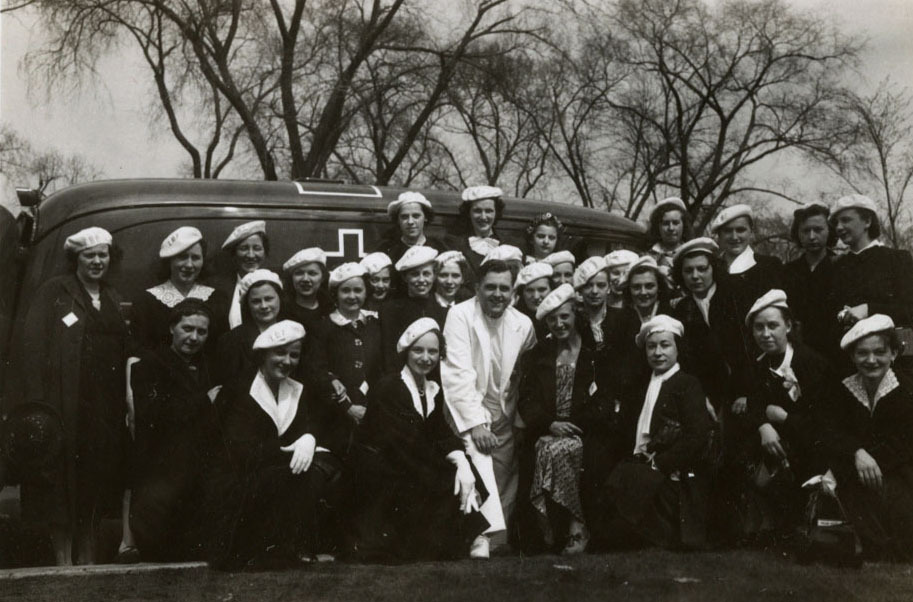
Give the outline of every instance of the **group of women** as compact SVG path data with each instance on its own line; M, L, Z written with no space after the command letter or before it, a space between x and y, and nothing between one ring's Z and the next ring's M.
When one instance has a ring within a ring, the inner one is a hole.
M627 249L581 260L563 246L563 224L550 212L529 224L525 251L502 242L495 228L505 208L499 188L480 186L464 190L459 231L440 240L424 234L435 216L431 202L418 192L405 192L388 206L392 235L363 260L329 269L324 251L305 247L272 272L269 235L262 220L239 225L218 251L233 269L204 282L208 245L198 228L182 225L161 242L159 281L135 299L129 324L105 276L120 252L110 233L94 226L68 237L64 249L73 269L39 288L21 331L21 402L7 412L7 462L17 469L24 517L48 525L58 564L95 562L99 520L123 513L121 556L153 560L207 558L217 567L240 568L313 562L319 552L389 562L466 557L473 539L489 527L479 510L489 493L452 423L439 386L439 363L446 353L443 329L450 308L470 297L485 262L504 262L512 271L515 307L534 322L538 344L519 362L520 500L511 541L524 551L581 551L647 544L689 548L730 544L757 533L789 533L803 523L803 482L830 470L848 518L871 556L909 558L913 551L913 389L903 345L913 324L913 257L880 244L876 206L859 195L796 209L791 236L803 253L787 265L752 249L755 223L749 206L724 208L709 228L713 237L692 238L688 209L679 198L664 199L651 211L649 232L655 243L643 256Z

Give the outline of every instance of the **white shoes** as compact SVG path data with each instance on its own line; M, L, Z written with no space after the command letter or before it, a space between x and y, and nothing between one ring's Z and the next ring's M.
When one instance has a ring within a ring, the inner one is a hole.
M489 559L490 555L490 538L486 535L483 534L476 537L473 541L470 550L469 557L473 559Z

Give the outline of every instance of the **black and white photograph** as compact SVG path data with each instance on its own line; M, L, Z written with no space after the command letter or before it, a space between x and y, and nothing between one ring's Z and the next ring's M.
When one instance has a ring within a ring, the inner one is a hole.
M0 600L434 601L503 600L643 601L820 600L908 601L913 593L913 0L0 0Z

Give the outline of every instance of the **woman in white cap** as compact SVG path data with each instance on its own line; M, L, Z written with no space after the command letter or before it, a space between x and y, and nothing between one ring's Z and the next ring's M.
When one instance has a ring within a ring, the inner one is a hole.
M559 246L564 229L563 223L552 212L547 212L535 216L526 230L526 253L529 262L543 261L550 255L556 252Z
M827 454L828 463L837 481L837 494L862 543L864 557L872 560L887 559L910 561L913 557L913 436L913 385L907 377L891 368L901 348L893 320L885 314L876 314L858 321L842 338L840 346L849 356L856 369L854 374L844 379L839 387L840 394L829 400L824 417L828 424L821 434L820 443Z
M566 250L552 253L541 261L552 266L552 272L551 283L553 289L565 283L573 285L573 276L577 263L576 258L572 252Z
M439 385L430 377L445 352L444 341L439 324L430 318L420 318L407 327L397 342L396 351L401 357L402 370L385 375L370 392L367 413L358 434L357 459L355 465L356 499L353 505L358 508L354 524L358 535L358 559L394 562L466 558L471 541L490 526L478 510L487 496L481 479L465 451L461 439L454 434L445 417L446 412Z
M217 383L223 383L254 365L253 343L261 333L278 321L282 312L282 301L283 285L279 276L270 270L260 269L245 275L240 284L240 300L242 316L242 323L220 337L216 351Z
M517 499L530 501L536 513L544 542L549 549L557 545L563 554L579 554L585 550L589 540L581 497L581 477L584 453L584 435L587 430L587 411L603 390L597 384L598 375L596 351L585 346L576 327L575 293L572 286L565 284L552 291L538 306L536 313L538 321L546 324L550 337L539 339L535 347L524 357L518 409L526 428L527 449L521 452L521 487Z
M698 380L680 369L679 352L684 331L681 322L662 314L643 324L637 336L637 345L651 367L651 373L633 386L621 399L622 434L628 458L613 469L605 485L606 504L597 525L605 531L600 534L609 545L640 543L679 548L698 548L705 545L708 483L703 457L711 432L710 418L706 410L704 393Z
M298 251L283 264L283 274L288 300L284 312L289 318L301 323L314 338L320 330L326 318L335 307L327 290L328 274L326 253L316 246Z
M415 246L409 248L395 265L397 271L405 287L404 295L388 300L383 306L380 313L382 336L382 346L385 363L385 372L393 372L401 370L395 349L400 336L411 323L422 317L429 317L435 320L442 328L447 314L447 309L443 308L435 299L433 293L436 266L437 250L423 246Z
M469 265L462 253L458 251L444 251L435 258L436 268L436 274L434 288L434 297L443 308L448 309L456 304L465 300L472 296L469 292L466 279L469 269Z
M839 322L841 334L855 322L877 313L889 315L898 327L910 327L913 323L913 259L909 251L889 248L879 241L880 227L877 215L877 207L872 199L861 195L849 195L838 200L832 210L830 219L838 237L848 248L848 252L836 261L834 268L833 303L839 313L835 318Z
M209 528L214 540L209 548L211 565L221 569L266 568L312 562L324 517L322 500L328 495L329 484L338 474L340 463L323 448L321 434L314 428L312 401L316 395L310 383L297 381L291 377L300 361L305 330L300 323L284 320L267 327L254 341L255 364L220 389L213 404L222 440L214 447L208 476Z
M98 530L102 516L119 517L124 483L125 430L125 365L130 346L127 325L121 313L121 297L104 279L117 252L110 232L92 226L69 236L63 245L71 272L48 280L35 292L19 336L19 351L10 356L16 362L8 374L19 381L19 394L10 397L14 407L25 406L48 412L62 428L62 448L55 457L53 469L46 479L23 475L20 492L23 519L48 527L57 565L95 563Z
M658 314L670 314L672 309L669 300L671 295L660 267L652 256L647 255L639 258L630 264L624 278L624 300L627 306L633 309L642 324Z
M756 466L754 484L762 488L774 529L788 534L801 525L806 501L800 486L808 479L825 471L823 460L815 445L815 438L819 431L818 412L827 412L837 380L829 361L809 347L794 340L795 324L786 294L783 290L773 289L756 300L746 316L746 321L760 354L754 363L748 400L749 419L756 435L752 459Z
M459 210L458 234L449 236L447 240L449 248L462 252L469 262L473 275L472 281L475 282L481 263L488 253L502 242L495 229L497 223L504 211L503 191L498 187L484 185L468 187L462 191L462 201Z
M537 340L542 341L548 334L548 329L545 323L535 319L537 309L541 303L552 290L551 279L554 270L550 264L543 262L535 262L524 267L519 271L515 283L515 307L522 313L531 319L535 327Z
M624 297L625 283L625 278L628 269L631 264L638 260L639 256L635 252L624 249L620 249L611 252L605 256L606 268L609 278L609 289L606 302L608 308L619 310L625 307Z
M654 245L646 252L656 261L659 266L671 269L673 256L679 246L693 237L691 218L683 201L676 197L669 197L657 203L649 214L649 221L648 234Z
M159 252L160 265L159 276L163 281L159 284L144 291L133 303L131 328L141 348L154 349L169 342L170 336L167 325L171 309L184 298L195 298L206 302L212 312L214 321L211 327L211 345L227 329L228 297L214 288L201 283L200 278L204 268L207 245L200 231L193 226L182 226L168 235L161 244Z
M363 309L367 293L365 269L356 263L343 263L330 273L329 284L331 296L335 297L336 309L330 313L322 340L328 368L336 390L344 391L342 398L328 406L322 431L325 435L326 446L342 458L346 456L356 427L362 422L366 409L368 395L382 374L383 365L380 324L377 312Z
M222 245L220 255L224 264L218 274L209 280L210 284L230 299L228 315L228 328L234 328L241 323L240 287L241 279L247 274L261 268L269 254L270 244L266 232L265 221L257 220L242 224L233 229Z
M385 253L375 252L367 255L360 261L360 265L366 270L368 297L365 303L364 309L379 312L383 302L392 296L394 268L392 260Z
M732 290L738 304L740 315L744 315L748 310L755 299L771 288L782 288L782 263L778 258L756 253L751 246L754 235L754 219L751 207L742 203L722 209L710 226L711 235L716 236L722 252L722 258L727 268L732 285Z
M436 238L427 236L425 232L426 227L433 221L435 214L431 202L421 193L414 191L407 191L400 194L397 199L388 204L387 213L393 224L392 232L382 241L377 250L388 255L393 263L397 262L403 254L409 247L418 245L432 247L440 252L446 248L443 242Z

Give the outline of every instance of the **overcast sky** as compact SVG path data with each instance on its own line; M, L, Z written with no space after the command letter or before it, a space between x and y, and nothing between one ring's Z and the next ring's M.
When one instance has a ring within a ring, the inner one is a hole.
M120 57L105 59L98 69L102 75L95 86L87 87L78 94L58 95L48 101L40 94L29 95L26 74L21 71L20 62L25 53L40 43L42 32L26 15L0 15L0 120L9 124L40 148L56 148L62 151L80 153L102 169L106 177L181 176L184 154L163 124L149 124L145 92L151 91L146 69L138 62ZM913 89L913 0L796 0L792 3L801 8L815 9L834 14L848 32L861 33L869 38L870 45L865 57L864 73L873 86L887 75Z

